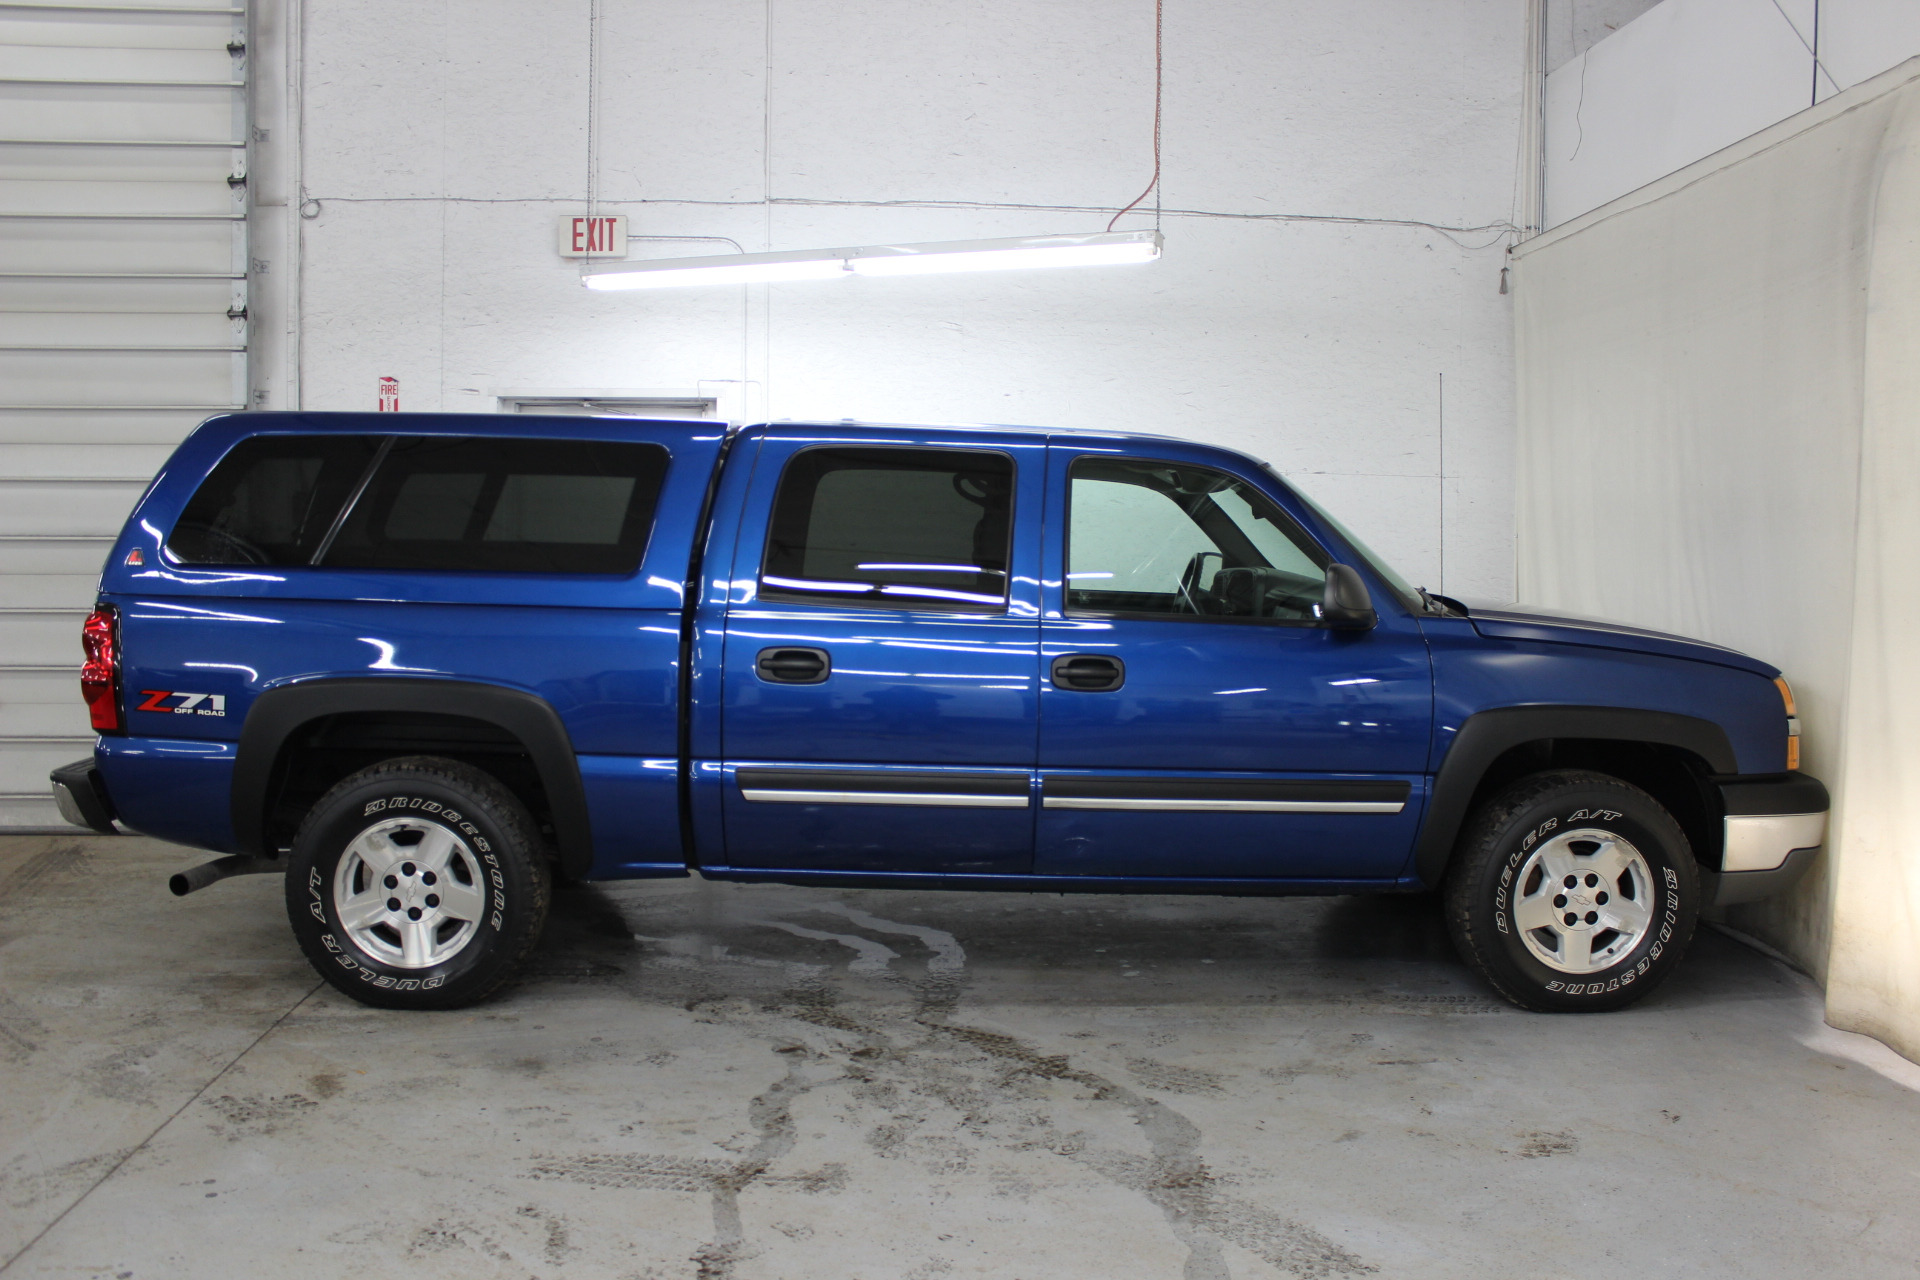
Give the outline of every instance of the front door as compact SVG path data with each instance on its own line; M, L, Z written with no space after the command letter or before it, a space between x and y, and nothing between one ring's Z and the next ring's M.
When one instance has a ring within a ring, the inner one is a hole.
M1045 446L1035 438L986 432L913 430L887 442L814 427L775 427L761 443L739 540L725 637L722 736L728 864L739 869L1017 875L1031 869L1038 704L1038 529L1044 490Z
M1282 505L1292 497L1256 469L1231 470L1212 452L1157 443L1149 457L1073 443L1052 448L1052 498L1065 504L1066 519L1049 522L1040 761L1043 792L1035 862L1036 874L1352 881L1396 878L1407 860L1423 807L1432 704L1430 661L1416 622L1380 584L1370 582L1381 621L1367 631L1330 630L1317 620L1330 556Z

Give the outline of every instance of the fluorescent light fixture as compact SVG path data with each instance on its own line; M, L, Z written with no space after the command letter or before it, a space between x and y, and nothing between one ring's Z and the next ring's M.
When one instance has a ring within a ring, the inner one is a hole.
M680 287L716 284L744 284L841 278L846 273L841 263L810 257L763 254L757 255L655 260L633 265L654 268L649 271L614 276L591 271L584 280L588 288L603 290Z
M846 261L855 274L881 276L1057 267L1138 264L1152 261L1160 255L1161 239L1157 232L1147 231L894 246L881 246L860 250Z
M1128 231L1070 235L1059 235L702 257L657 259L588 266L581 277L587 288L604 291L845 278L854 275L889 276L1056 267L1149 263L1160 255L1163 239L1157 231Z

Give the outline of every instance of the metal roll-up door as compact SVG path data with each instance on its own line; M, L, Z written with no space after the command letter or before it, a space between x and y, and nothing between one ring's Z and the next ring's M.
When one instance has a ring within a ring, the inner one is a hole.
M46 790L48 769L87 754L93 741L78 691L79 627L92 601L102 557L148 480L177 442L202 418L246 403L248 27L244 5L0 3L0 830L62 826Z

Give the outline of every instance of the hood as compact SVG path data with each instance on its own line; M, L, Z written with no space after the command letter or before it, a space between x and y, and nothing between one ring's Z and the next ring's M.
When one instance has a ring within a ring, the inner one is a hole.
M1748 671L1770 679L1780 675L1779 669L1735 650L1711 643L1610 621L1523 604L1494 604L1462 602L1476 631L1485 637L1585 645L1701 661Z

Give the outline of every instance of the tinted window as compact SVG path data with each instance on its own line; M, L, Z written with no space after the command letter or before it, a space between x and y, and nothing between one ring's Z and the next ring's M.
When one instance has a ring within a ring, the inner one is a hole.
M1069 612L1150 614L1308 622L1314 620L1325 589L1325 555L1266 494L1227 474L1209 469L1157 462L1083 457L1074 463L1070 475L1067 599Z
M509 572L632 574L641 562L668 459L664 448L649 444L531 439L417 437L397 439L321 561L326 567Z
M291 566L307 564L377 451L379 437L334 435L269 435L243 440L220 462L191 499L168 539L167 550L177 560L186 564Z
M763 594L788 598L825 598L884 605L1002 606L1006 600L1014 467L1007 456L989 452L919 448L817 448L798 453L786 466L775 501L761 585Z

